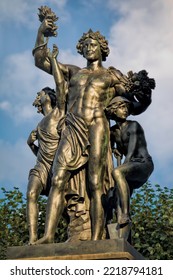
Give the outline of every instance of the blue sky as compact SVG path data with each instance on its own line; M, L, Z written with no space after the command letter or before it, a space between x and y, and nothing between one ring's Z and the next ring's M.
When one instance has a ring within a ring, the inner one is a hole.
M155 170L150 178L151 183L169 187L173 187L173 123L172 118L173 108L173 82L172 75L173 53L173 34L172 30L173 22L173 0L167 0L96 0L51 0L47 1L37 0L0 0L0 7L1 12L0 21L0 58L1 62L0 73L0 117L1 121L0 138L0 153L1 157L0 180L0 186L10 189L15 186L20 188L25 194L27 182L28 173L35 163L35 158L25 142L31 130L35 128L41 117L32 106L36 93L42 88L46 86L54 87L53 77L35 67L32 53L39 24L37 13L40 5L48 5L58 15L58 36L49 40L50 49L55 42L59 47L59 60L63 63L68 63L80 66L85 66L85 60L76 51L76 44L81 35L91 27L94 32L98 30L108 39L111 52L104 66L113 66L119 69L125 74L130 70L137 71L146 69L151 77L155 78L157 86L153 93L153 101L148 110L139 116L133 118L140 122L145 131L149 151L153 158L155 166Z

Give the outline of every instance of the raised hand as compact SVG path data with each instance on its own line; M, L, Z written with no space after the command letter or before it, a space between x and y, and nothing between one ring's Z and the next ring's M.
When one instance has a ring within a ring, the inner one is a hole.
M57 31L56 31L58 27L55 24L52 18L48 16L43 20L43 21L40 26L39 31L44 34L45 37L55 36L57 35Z
M56 44L53 44L52 56L55 58L58 56L59 52L59 50Z
M53 46L52 53L50 49L47 49L47 55L50 60L54 58L56 59L59 52L59 50L56 44L53 44Z
M49 7L45 6L41 6L38 10L39 10L39 14L38 15L39 19L42 23L39 29L39 31L43 33L45 37L56 36L57 36L57 31L56 31L58 27L57 26L55 23L58 19L58 18L54 12Z

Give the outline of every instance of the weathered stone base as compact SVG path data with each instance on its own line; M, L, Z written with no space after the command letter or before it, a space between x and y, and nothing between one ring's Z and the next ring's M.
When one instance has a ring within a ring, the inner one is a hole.
M122 239L106 239L108 240L88 241L82 241L62 243L46 244L42 245L22 246L9 247L7 251L7 259L24 260L102 260L110 259L125 260L144 260L144 257L135 250L126 240Z

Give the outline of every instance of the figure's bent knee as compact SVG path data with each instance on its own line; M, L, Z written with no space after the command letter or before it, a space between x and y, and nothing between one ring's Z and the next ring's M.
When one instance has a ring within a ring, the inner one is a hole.
M122 173L120 169L118 168L117 168L113 170L112 174L115 181L117 181L122 177Z
M65 189L66 184L66 180L65 176L56 175L52 177L52 188L56 188L57 190L62 191Z
M98 175L92 175L90 179L89 180L90 191L94 192L98 190L100 190L102 181L99 177Z
M36 202L38 198L38 194L35 190L31 190L27 192L27 200L30 200L31 202L31 200L35 202Z

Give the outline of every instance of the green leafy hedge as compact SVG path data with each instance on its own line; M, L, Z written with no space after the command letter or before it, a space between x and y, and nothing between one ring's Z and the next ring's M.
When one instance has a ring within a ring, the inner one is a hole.
M131 212L133 224L132 227L132 244L146 259L173 259L173 189L162 188L158 185L152 187L150 183L147 183L137 191L134 194L131 201ZM8 191L4 188L1 188L4 197L0 201L0 259L5 259L6 255L6 248L9 246L21 246L27 244L28 240L29 240L28 231L26 220L26 200L20 190L15 187L12 191ZM38 231L39 237L43 236L44 230L44 225L46 209L46 204L47 200L43 197L40 197L39 202L39 219L38 223L39 233ZM55 238L55 242L64 242L67 238L67 223L62 219L56 232Z
M133 220L132 233L132 237L133 243L135 248L140 252L148 259L173 259L173 189L168 189L167 187L161 188L158 184L153 188L150 183L146 183L142 188L134 194L131 204L132 222Z
M6 248L9 246L20 246L28 244L29 236L28 229L26 220L26 200L22 192L18 188L14 187L13 191L8 191L4 188L1 189L3 193L3 197L0 201L0 259L4 259L6 256ZM38 233L38 237L41 238L44 233L44 226L46 210L46 206L47 200L42 196L40 196L39 200L39 204ZM62 219L56 232L55 237L55 242L62 242L67 239L67 234L66 232L67 226L66 222Z

